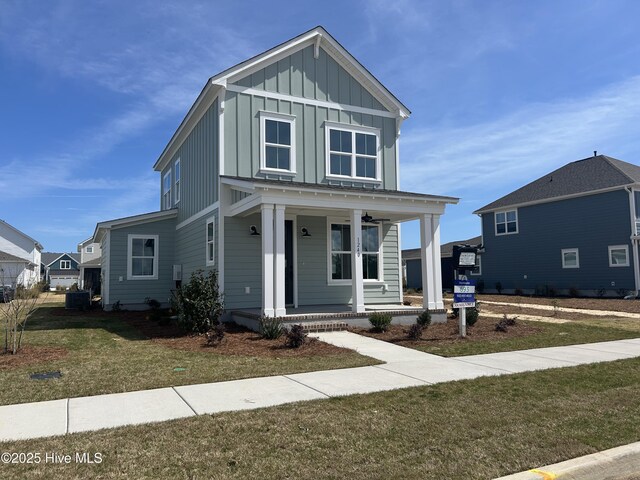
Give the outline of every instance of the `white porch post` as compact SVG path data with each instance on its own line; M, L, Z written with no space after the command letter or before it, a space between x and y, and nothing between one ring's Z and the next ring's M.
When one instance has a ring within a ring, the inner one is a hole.
M440 228L439 221L440 215L433 214L432 219L432 228L433 238L432 242L433 248L433 272L434 298L435 308L440 309L444 309L442 294L441 254L440 247Z
M286 315L285 300L285 205L275 205L275 272L273 284L274 288L275 312L275 316L282 316Z
M273 288L274 272L274 250L273 219L274 215L273 204L262 204L261 208L262 226L261 238L262 242L262 307L264 316L273 317L275 313L274 308L274 292Z
M363 278L362 249L362 235L361 220L362 214L361 210L351 210L351 230L352 286L352 311L356 313L361 313L365 311L364 299Z
M433 245L433 235L432 214L423 214L420 218L421 252L422 287L423 289L423 309L436 309L435 294L435 289L433 283L434 258Z

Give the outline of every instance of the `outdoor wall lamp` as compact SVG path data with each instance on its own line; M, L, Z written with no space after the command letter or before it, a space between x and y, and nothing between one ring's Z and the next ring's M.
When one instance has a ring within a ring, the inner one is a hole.
M257 227L255 225L251 225L250 228L250 235L253 236L260 236L261 234L257 231Z
M301 230L301 235L303 238L306 237L311 237L311 235L306 227L302 227Z

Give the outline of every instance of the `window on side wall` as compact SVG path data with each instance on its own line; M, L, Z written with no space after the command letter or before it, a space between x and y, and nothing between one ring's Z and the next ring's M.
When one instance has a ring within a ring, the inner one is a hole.
M212 217L207 220L206 225L206 265L211 266L215 265L215 219Z
M163 176L163 209L171 209L172 205L171 192L171 172L170 170Z
M349 126L327 122L325 126L326 130L327 170L327 177L344 178L369 181L381 181L381 171L379 149L379 130L370 128Z
M86 249L86 253L89 253L90 254L94 252L94 247L92 246L87 246Z
M580 267L579 262L579 249L575 248L570 249L561 249L562 263L562 269L578 268Z
M630 265L629 260L629 256L628 245L618 245L614 246L608 246L609 266L612 267L627 267Z
M158 257L159 239L157 235L144 235L128 234L127 280L151 279L158 279Z
M268 112L261 112L260 118L261 126L261 171L268 173L291 174L295 174L296 170L295 159L295 117L287 115L279 114Z
M495 231L496 235L500 235L513 234L518 233L518 225L517 210L507 210L509 211L495 212Z
M351 249L351 228L349 224L332 223L330 226L330 237L329 241L330 247L330 282L335 283L341 283L341 281L347 281L344 283L351 283L352 275L351 260L352 256ZM380 239L381 237L379 225L362 225L362 246L363 280L376 281L381 280L381 256Z
M175 204L179 203L181 196L181 162L179 157L175 162L174 169L174 176Z

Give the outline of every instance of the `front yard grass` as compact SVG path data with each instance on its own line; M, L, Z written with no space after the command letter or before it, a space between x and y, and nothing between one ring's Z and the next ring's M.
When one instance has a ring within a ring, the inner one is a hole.
M408 479L445 478L449 480L488 479L561 461L640 440L640 383L638 379L640 358L614 362L449 383L415 388L302 403L252 411L201 416L159 424L130 427L51 438L0 444L0 451L16 452L103 453L101 465L4 465L3 470L12 478L45 478L53 480L71 478L209 478L312 479L325 478Z
M67 312L57 304L48 304L39 309L29 321L23 342L24 351L15 356L0 355L0 405L148 389L170 386L214 382L236 379L369 365L380 362L351 351L329 346L320 354L290 356L290 352L274 348L270 355L246 354L219 354L214 347L193 348L185 349L169 340L150 340L124 319L140 313ZM60 370L63 378L47 380L30 380L29 374ZM260 340L247 339L247 345L260 343Z

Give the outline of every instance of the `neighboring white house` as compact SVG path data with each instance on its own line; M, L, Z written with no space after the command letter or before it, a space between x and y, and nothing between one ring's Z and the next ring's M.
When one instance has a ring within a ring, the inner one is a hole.
M93 237L91 237L78 244L77 251L80 255L79 274L80 281L79 285L81 289L91 290L97 294L101 292L101 261L102 251L99 243L93 242Z
M40 281L40 272L41 254L43 247L40 243L11 225L0 219L0 284L14 286L18 285L29 286L34 284Z

